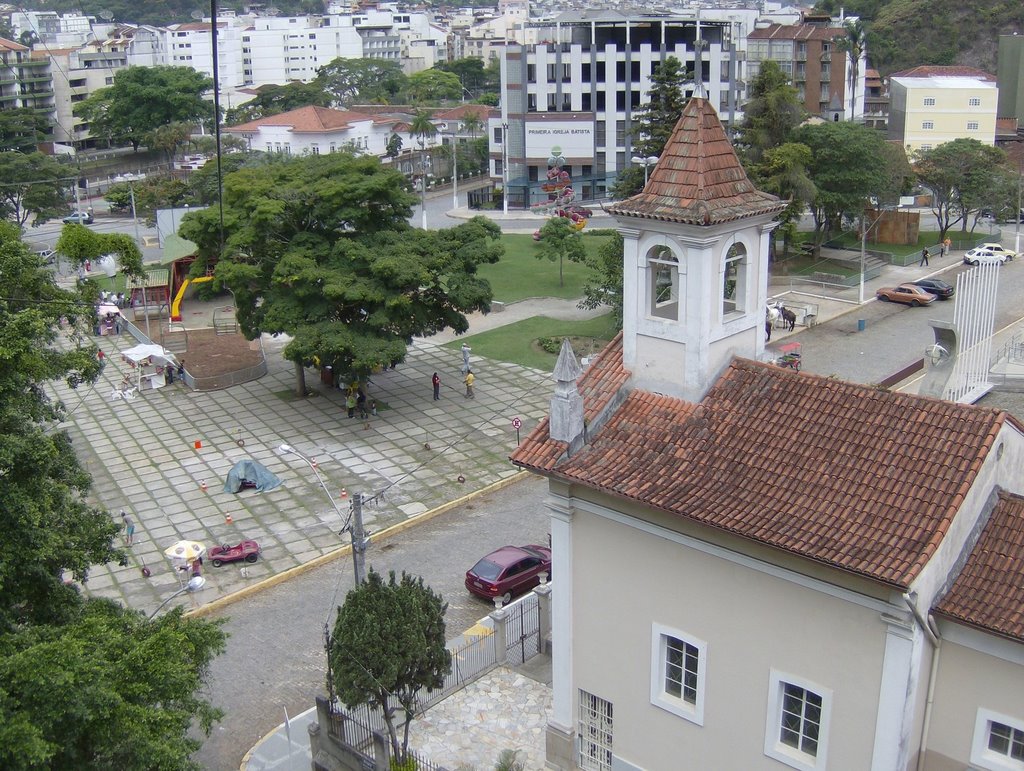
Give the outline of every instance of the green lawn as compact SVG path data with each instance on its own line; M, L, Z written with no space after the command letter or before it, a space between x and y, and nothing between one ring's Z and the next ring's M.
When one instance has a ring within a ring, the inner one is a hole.
M472 336L462 337L443 346L457 351L465 341L469 343L475 354L489 358L542 370L552 371L558 354L545 352L535 343L539 338L550 337L593 338L593 343L583 340L576 340L574 346L579 354L596 353L609 340L617 334L618 329L611 321L611 316L607 314L593 319L582 321L565 321L542 316L534 317Z
M490 282L495 300L508 303L534 297L552 297L570 299L582 297L584 283L589 273L588 269L582 264L563 261L564 277L564 286L559 286L559 263L536 257L539 247L530 234L506 234L501 237L506 252L497 264L480 266L480 275ZM604 235L593 236L584 233L583 240L589 255L593 253L610 238Z

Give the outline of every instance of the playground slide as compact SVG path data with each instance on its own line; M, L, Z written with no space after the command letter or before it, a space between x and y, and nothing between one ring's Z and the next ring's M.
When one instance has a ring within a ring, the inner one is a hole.
M185 292L190 283L202 283L214 280L212 275L192 279L188 278L185 279L176 294L171 307L171 320L177 322L182 322L180 310L181 303Z

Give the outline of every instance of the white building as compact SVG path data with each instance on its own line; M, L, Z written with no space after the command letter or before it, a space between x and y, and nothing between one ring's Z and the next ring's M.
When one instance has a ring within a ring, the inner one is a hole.
M599 771L678 768L825 771L1007 771L1024 766L1024 424L1003 412L794 372L763 362L768 241L783 202L753 189L710 102L694 98L685 110L643 192L609 208L624 239L623 331L582 374L567 346L558 360L551 412L516 450L512 462L548 477L552 515L553 703L547 736L547 767Z
M506 159L510 205L519 209L548 198L539 188L546 176L547 160L555 146L560 147L581 200L605 197L619 172L631 162L636 111L648 100L653 68L668 57L676 57L687 70L699 72L699 84L686 87L688 94L699 89L712 103L739 119L737 107L743 86L733 61L742 27L739 18L711 20L658 15L626 16L614 11L566 13L541 30L545 41L532 46L507 46L502 61L502 115L491 121L491 176L501 180ZM693 42L699 37L706 44L699 58Z
M361 114L357 112L309 106L235 126L222 128L223 132L246 140L252 150L300 155L305 154L324 154L346 149L352 149L381 157L385 155L388 139L402 125L400 120L390 116Z

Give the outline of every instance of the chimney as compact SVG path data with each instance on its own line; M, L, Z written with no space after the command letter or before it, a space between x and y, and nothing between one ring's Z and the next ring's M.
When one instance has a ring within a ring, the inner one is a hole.
M549 425L549 434L551 439L570 443L584 433L583 400L575 382L582 371L567 338L563 340L562 346L553 372L556 383L555 392L552 398Z

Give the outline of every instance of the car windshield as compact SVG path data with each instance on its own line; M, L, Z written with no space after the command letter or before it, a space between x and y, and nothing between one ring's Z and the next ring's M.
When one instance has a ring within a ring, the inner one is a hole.
M539 551L528 547L520 547L525 551L530 554L542 560L546 560L546 555Z
M502 569L499 565L487 559L481 559L470 571L479 578L486 580L495 580L500 576Z

